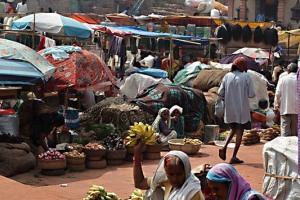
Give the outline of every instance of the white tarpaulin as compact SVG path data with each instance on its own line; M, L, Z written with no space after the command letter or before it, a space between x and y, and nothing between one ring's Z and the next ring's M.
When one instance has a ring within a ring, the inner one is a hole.
M265 176L263 182L263 193L277 200L291 200L300 198L300 177L298 173L298 137L295 136L291 137L278 137L270 142L265 144L263 150L263 161L265 172Z

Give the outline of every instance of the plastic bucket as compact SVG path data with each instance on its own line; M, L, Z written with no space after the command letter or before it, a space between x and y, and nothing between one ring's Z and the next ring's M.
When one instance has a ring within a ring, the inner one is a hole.
M208 142L216 140L217 136L218 138L219 132L219 125L205 125L204 136L204 143L210 143Z

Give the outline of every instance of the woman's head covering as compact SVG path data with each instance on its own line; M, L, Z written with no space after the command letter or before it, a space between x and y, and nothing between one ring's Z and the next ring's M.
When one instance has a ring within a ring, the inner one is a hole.
M152 126L156 133L160 133L159 126L159 124L162 119L162 118L161 116L164 111L169 111L169 109L167 108L161 108L158 113L158 114L156 118L152 124ZM167 121L167 126L170 127L170 116L169 119Z
M164 182L168 180L165 171L164 167L165 157L170 155L174 155L178 157L183 163L186 177L185 181L181 187L173 190L170 194L168 198L168 200L177 200L181 199L190 200L196 193L197 192L201 190L200 181L192 172L191 174L191 165L188 156L184 152L180 151L170 151L161 159L159 164L154 175L150 189L148 193L147 194L147 199L150 199L151 195L155 193L157 189L160 191L159 188L160 183ZM162 197L158 199L165 199Z
M170 115L172 115L172 113L176 110L178 110L181 115L183 112L183 108L179 107L181 106L175 105L171 107L170 110Z
M247 72L248 68L247 66L247 62L245 58L243 57L239 57L235 59L232 64L231 71L231 72L237 70L239 70L241 72Z
M250 185L237 171L232 165L224 163L221 163L216 165L210 169L207 175L207 177L210 181L219 182L229 182L230 184L228 193L227 198L229 200L243 199L243 198L247 191L252 191ZM260 199L265 199L259 193L255 193L255 195L259 195Z

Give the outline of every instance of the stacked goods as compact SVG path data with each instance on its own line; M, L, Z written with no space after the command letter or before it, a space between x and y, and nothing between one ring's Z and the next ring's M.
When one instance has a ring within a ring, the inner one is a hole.
M107 192L103 186L96 185L92 185L89 189L90 190L86 193L89 195L82 200L120 200L120 198L114 193Z
M262 141L263 140L270 141L279 136L280 136L280 127L278 126L274 126L263 130L259 132L259 135Z
M38 156L38 163L37 161L38 166L41 170L41 173L45 175L55 176L64 174L65 173L64 169L66 168L66 159L64 155L59 152L55 150L48 150L47 152L43 153Z
M247 145L255 144L260 142L260 138L258 133L258 129L253 129L249 130L245 130L242 138L242 144Z
M70 171L81 171L85 170L85 165L86 155L83 153L78 152L80 151L74 150L73 151L67 152L64 153L65 157L66 157L67 167Z
M107 150L106 157L107 161L107 165L118 165L122 164L126 156L126 150L125 145L123 139L116 134L111 133L105 138L104 138L103 142L104 148L105 146Z
M100 144L96 142L92 142L85 145L84 153L85 152L87 158L86 163L86 167L90 169L99 169L106 168L107 164L105 159L102 159L102 157L106 155L106 148Z
M143 200L145 197L141 190L139 189L137 189L133 191L131 195L130 195L128 200Z

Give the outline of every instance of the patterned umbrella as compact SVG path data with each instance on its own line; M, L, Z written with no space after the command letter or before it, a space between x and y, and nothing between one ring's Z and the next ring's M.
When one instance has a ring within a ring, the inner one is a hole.
M59 46L55 47L52 47L39 51L39 53L57 68L52 78L49 80L48 85L57 85L59 89L72 88L77 89L84 88L88 88L93 86L102 85L109 82L114 84L116 83L110 70L105 63L100 57L93 53L83 49L79 47L69 46Z
M17 30L23 30L29 27L33 30L37 31L50 33L60 35L82 38L89 38L91 35L91 29L85 26L81 23L74 19L67 17L65 17L56 13L36 13L38 14L34 14L28 15L17 20L12 23L12 29Z
M0 84L31 84L36 82L39 80L47 81L53 74L55 70L55 67L34 50L20 43L4 39L0 39L0 60L1 58L0 67Z
M242 48L232 53L233 54L237 54L241 53L254 59L260 58L264 59L268 59L270 55L269 52L260 48L253 48L246 47Z
M258 72L261 71L261 68L259 64L255 62L255 60L241 53L237 54L234 54L226 56L220 59L219 63L224 64L228 64L232 63L235 59L239 57L243 57L245 58L247 63L248 69Z

